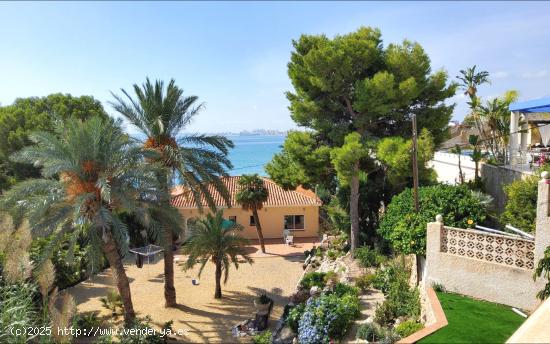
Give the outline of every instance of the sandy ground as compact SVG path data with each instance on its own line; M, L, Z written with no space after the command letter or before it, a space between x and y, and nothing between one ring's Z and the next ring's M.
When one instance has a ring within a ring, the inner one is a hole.
M157 259L156 263L146 264L139 270L130 260L125 266L130 281L134 308L140 317L150 314L154 324L160 327L167 321L174 320L173 330L185 330L185 336L177 338L183 342L200 343L220 342L227 343L236 342L231 333L232 326L248 318L254 318L253 299L263 292L275 300L269 328L273 329L298 281L302 273L303 255L297 255L312 244L298 245L293 254L288 254L289 249L284 247L284 254L274 254L278 250L268 248L269 255L254 253L254 264L240 264L238 271L232 267L227 285L222 285L223 298L219 300L213 298L215 285L213 264L208 264L203 272L198 286L193 286L191 280L197 277L198 268L184 272L181 267L186 257L176 254L175 280L178 308L165 308L163 292L163 259ZM70 289L70 293L75 297L79 312L99 311L106 317L109 313L102 307L99 298L105 295L113 284L110 271L106 271Z

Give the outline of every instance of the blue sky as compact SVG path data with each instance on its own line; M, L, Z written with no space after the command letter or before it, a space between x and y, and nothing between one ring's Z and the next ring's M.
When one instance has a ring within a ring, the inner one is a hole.
M493 97L509 89L519 90L522 100L550 95L550 3L522 2L405 2L358 2L342 3L320 2L214 2L200 3L178 2L150 2L16 3L0 2L0 103L7 106L17 97L41 96L56 92L66 92L76 95L92 95L103 102L107 110L113 112L106 102L111 99L109 91L117 92L122 87L128 89L135 82L141 83L146 77L168 79L173 77L186 92L199 96L206 106L189 130L213 132L260 128L284 130L295 127L290 117L284 92L292 89L285 70L293 40L304 33L333 35L352 31L361 26L375 26L381 29L385 43L398 42L405 38L421 42L431 58L433 70L444 68L453 79L461 68L475 64L491 73L493 84L479 89L483 97ZM461 94L451 100L457 103L454 119L462 119L466 111L465 99Z

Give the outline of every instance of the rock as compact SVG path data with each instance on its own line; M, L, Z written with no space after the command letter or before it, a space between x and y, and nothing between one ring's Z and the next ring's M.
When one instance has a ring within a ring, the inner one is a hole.
M371 316L369 316L366 320L365 322L368 324L370 324L374 323L374 318Z
M313 288L312 286L309 292L310 296L316 296L320 294L322 290L317 286L313 286Z
M298 304L305 302L309 297L310 296L310 292L307 290L298 290L290 296L290 299L291 303Z
M401 317L400 317L396 320L396 324L394 325L397 325L404 322L408 320L408 318L404 316Z
M272 341L273 344L289 344L294 343L295 338L296 340L296 334L287 326L283 326L277 333L273 336Z

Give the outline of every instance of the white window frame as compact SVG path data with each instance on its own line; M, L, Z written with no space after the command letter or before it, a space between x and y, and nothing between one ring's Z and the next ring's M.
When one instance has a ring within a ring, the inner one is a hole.
M306 229L306 219L305 214L288 214L283 216L283 228L284 230L295 231L305 231ZM303 219L303 228L301 229L297 229L285 228L285 218L288 216L292 216L293 218L293 224L295 227L295 219L297 216L301 216Z

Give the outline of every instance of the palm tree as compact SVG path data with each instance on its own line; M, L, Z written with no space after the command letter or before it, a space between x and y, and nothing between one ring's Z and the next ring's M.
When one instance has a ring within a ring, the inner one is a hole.
M459 178L459 182L460 184L464 184L464 175L462 171L461 161L461 157L462 151L461 146L458 144L456 144L454 148L451 149L451 153L453 153L457 155L458 159Z
M497 97L491 100L488 100L485 105L479 105L478 110L478 114L483 124L487 127L490 132L490 136L486 139L491 153L497 162L504 163L506 158L508 141L510 129L510 124L509 105L517 99L518 93L513 90L509 90L501 97Z
M268 197L268 191L264 184L264 180L256 174L251 175L243 175L238 179L239 190L236 195L236 200L242 207L246 211L252 210L255 225L261 247L262 253L266 253L260 220L257 212L263 207L263 203L267 201Z
M69 119L64 123L58 123L54 133L42 132L33 133L30 137L35 144L22 150L13 159L20 162L32 163L42 167L41 171L42 179L32 179L19 183L6 193L2 200L2 206L18 215L18 221L24 218L28 220L35 235L54 235L54 239L46 250L51 254L52 248L69 233L70 242L75 242L79 236L85 236L89 243L92 266L98 267L103 253L108 261L124 306L124 320L129 324L135 317L129 283L122 261L122 256L127 250L128 229L119 216L122 211L134 214L145 222L147 210L147 199L157 197L155 172L143 164L144 152L133 144L127 135L123 134L119 121L93 117L84 122L74 119Z
M197 202L201 207L201 194L205 196L209 206L214 208L214 201L207 188L207 184L212 184L221 195L229 202L229 196L224 184L219 180L232 166L227 157L229 149L233 147L233 143L225 137L216 135L185 135L181 134L203 107L196 96L185 96L172 78L165 89L163 81L157 80L153 85L148 77L143 85L134 84L133 87L136 98L132 98L129 93L122 89L125 98L113 94L115 101L110 104L146 137L141 142L143 147L158 153L158 158L149 160L154 163L161 164L164 168L158 173L159 185L166 196L176 180L191 191ZM176 293L174 285L174 261L173 250L174 236L180 233L180 228L165 223L162 227L163 234L161 238L164 244L165 306L172 307L176 305ZM166 209L171 207L169 196L158 200L159 206ZM158 221L163 222L162 217Z
M489 73L485 71L476 72L476 64L472 67L466 68L466 70L460 70L460 75L456 77L461 81L460 87L464 89L464 94L468 96L471 100L467 103L470 107L471 112L469 117L472 118L479 132L483 139L487 139L484 128L477 110L480 104L480 100L477 95L478 87L483 84L490 83L489 77Z
M479 175L479 165L482 160L487 157L487 153L482 151L479 145L479 136L475 135L469 135L469 143L472 148L471 160L475 163L475 171L474 186L477 188L481 187L481 179Z
M185 268L187 270L200 263L199 278L208 261L212 261L215 265L215 276L216 284L214 297L218 299L222 297L221 284L222 273L224 273L224 285L227 281L229 276L229 269L232 263L237 270L239 266L238 255L246 262L250 264L253 262L246 251L245 247L249 241L236 233L242 231L242 227L234 222L223 219L223 211L216 211L215 215L207 214L206 217L197 221L188 242L185 246L183 251L188 257Z
M489 72L485 71L476 72L476 64L472 67L466 68L466 70L460 70L460 75L456 77L461 81L461 87L465 90L464 94L470 97L471 101L477 98L477 90L478 86L486 83L490 83L489 76Z

